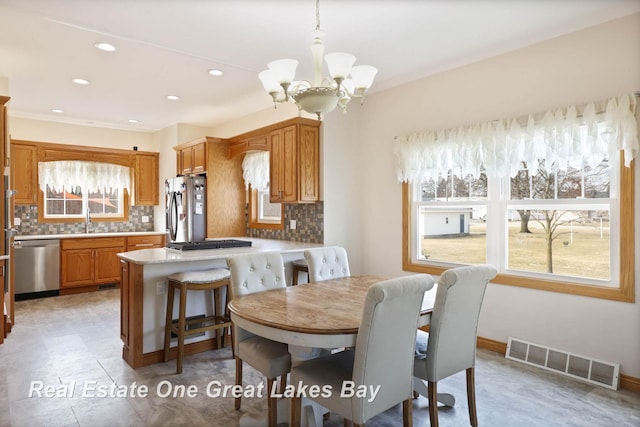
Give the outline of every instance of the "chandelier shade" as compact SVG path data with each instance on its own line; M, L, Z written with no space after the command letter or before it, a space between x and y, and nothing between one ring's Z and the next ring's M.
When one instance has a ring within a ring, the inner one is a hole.
M324 55L324 46L322 42L323 32L320 28L319 0L316 0L316 27L313 33L313 42L311 48L314 67L314 78L312 83L306 80L296 81L295 76L298 61L293 59L281 59L269 62L267 70L262 71L258 75L266 92L271 96L275 107L279 103L293 100L300 110L317 115L320 120L321 115L333 111L337 105L346 113L346 107L349 101L355 97L363 99L366 92L371 86L377 72L375 67L367 65L354 66L357 57L348 53L336 52ZM323 58L326 63L330 77L326 78L322 76Z

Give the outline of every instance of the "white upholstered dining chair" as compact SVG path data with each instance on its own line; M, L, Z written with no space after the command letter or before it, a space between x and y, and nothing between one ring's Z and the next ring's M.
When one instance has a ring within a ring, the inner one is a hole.
M290 381L292 385L331 387L332 393L327 396L307 396L327 409L340 415L358 425L362 425L370 418L402 402L403 406L403 423L405 427L412 425L412 378L415 338L415 333L424 293L433 286L433 279L428 275L421 274L382 281L371 286L366 294L361 323L357 336L355 349L320 357L292 367ZM368 395L341 396L342 385L351 380L356 389L377 390L377 396ZM301 398L293 397L290 427L300 427L301 407Z
M232 324L233 330L233 343L236 362L236 385L242 385L242 372L243 360L267 377L269 427L275 427L277 423L277 398L269 396L273 385L280 377L280 389L285 387L287 375L291 368L291 358L286 344L274 341L255 335ZM283 260L281 254L276 252L265 252L263 253L240 255L229 257L227 263L231 274L230 283L230 300L239 296L285 287L285 273ZM235 402L235 409L239 411L241 404L241 397L236 397Z
M309 283L313 283L326 280L350 276L350 272L348 259L346 251L343 247L335 246L328 246L304 250L304 256L308 265L308 273Z
M414 373L416 380L413 388L422 395L426 390L429 404L430 423L432 427L438 427L437 398L437 382L449 376L462 371L466 371L468 409L471 425L477 427L477 417L475 397L475 363L478 319L484 295L488 282L496 276L497 270L492 265L474 265L447 270L439 277L434 307L429 328L429 333L419 330L417 334ZM428 386L424 387L423 380L427 382Z

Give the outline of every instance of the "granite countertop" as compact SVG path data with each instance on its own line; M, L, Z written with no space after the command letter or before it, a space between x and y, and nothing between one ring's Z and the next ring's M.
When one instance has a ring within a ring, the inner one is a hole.
M32 240L53 239L57 239L97 237L124 237L128 236L151 235L162 235L166 232L159 232L150 231L146 232L123 232L83 233L61 234L33 235L20 235L14 236L14 240Z
M308 243L244 237L228 237L231 239L238 239L252 242L252 247L244 247L217 249L193 250L183 251L166 248L160 248L144 249L117 254L122 259L137 264L163 264L170 263L222 259L234 255L259 252L274 251L283 253L292 252L298 252L306 249L323 246L322 244Z

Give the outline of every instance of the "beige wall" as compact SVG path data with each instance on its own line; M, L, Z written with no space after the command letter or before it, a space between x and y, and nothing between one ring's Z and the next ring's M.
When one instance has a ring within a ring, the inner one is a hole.
M623 93L640 90L640 14L631 16L421 80L394 89L369 96L363 110L358 153L350 159L358 177L363 195L360 205L360 230L361 272L390 275L402 274L401 263L401 185L396 181L393 152L394 136L419 130L451 127L538 112L571 104L603 99ZM503 342L512 336L612 362L621 362L623 374L640 377L640 305L491 284L487 292L479 326L479 335ZM640 300L640 227L636 228L636 295ZM636 191L636 224L640 224L640 197ZM636 180L640 183L640 160L636 160ZM327 186L325 195L340 189Z
M55 143L124 149L132 149L136 145L140 151L147 151L158 152L158 147L154 145L152 134L147 132L139 132L79 125L37 120L17 117L11 115L10 110L10 130L12 139L26 140Z

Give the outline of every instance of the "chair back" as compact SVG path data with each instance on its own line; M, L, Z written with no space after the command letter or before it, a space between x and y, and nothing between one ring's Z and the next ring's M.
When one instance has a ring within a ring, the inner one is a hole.
M350 276L350 272L348 259L346 251L343 247L335 246L329 246L304 250L304 256L308 264L309 283L313 283L326 280Z
M278 252L262 252L232 256L227 259L227 264L231 273L230 300L237 296L241 296L273 289L282 288L286 286L284 264L281 254Z
M495 277L497 271L492 265L474 265L447 270L439 277L434 308L431 319L426 356L424 360L428 381L438 381L455 373L474 367L475 362L478 319L484 295L488 282ZM415 361L419 363L424 361Z
M278 252L264 252L257 253L237 255L227 258L227 264L231 273L228 300L229 301L236 297L269 290L286 287L284 264L281 254ZM233 343L235 354L239 355L239 343L255 336L255 335L239 327L234 323L232 323L233 333Z
M364 423L368 419L411 397L413 388L412 383L416 331L424 293L433 287L434 281L430 275L419 274L379 282L371 286L366 295L361 324L357 337L353 371L353 380L356 386L363 385L370 387L380 386L378 394L372 402L368 402L366 398L352 399L354 422Z

